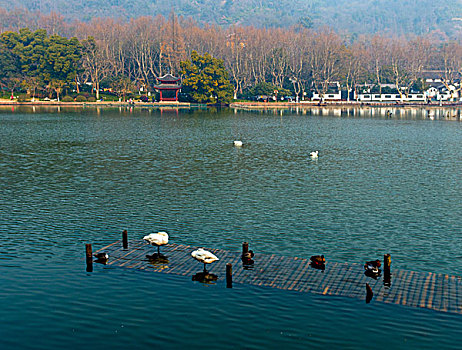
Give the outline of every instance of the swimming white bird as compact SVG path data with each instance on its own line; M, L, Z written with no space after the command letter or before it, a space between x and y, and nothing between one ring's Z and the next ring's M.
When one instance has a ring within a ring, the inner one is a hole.
M237 140L234 141L234 146L238 147L242 147L243 143L241 142L243 141Z
M165 245L168 243L168 239L169 237L167 233L165 232L160 232L156 233L152 233L142 238L151 245L156 245L158 249L158 253L160 256L160 246Z
M204 248L199 248L191 253L191 256L198 261L204 263L204 272L206 272L206 264L209 264L215 261L216 261L220 260L212 253L203 249Z
M318 157L318 155L319 151L314 151L310 153L311 160L312 159L317 159Z

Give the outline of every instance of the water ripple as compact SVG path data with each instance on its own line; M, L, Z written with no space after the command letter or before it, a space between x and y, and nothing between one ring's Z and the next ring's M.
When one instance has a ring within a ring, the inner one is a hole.
M99 248L120 238L121 230L128 229L130 239L139 239L151 231L166 230L176 243L239 250L242 241L248 241L255 252L304 257L323 252L330 261L358 262L392 253L393 267L455 274L462 269L461 249L462 135L461 124L425 120L425 110L409 115L407 111L392 121L382 118L381 111L371 112L344 110L339 116L314 110L302 116L290 112L280 115L223 111L216 114L198 111L163 114L153 111L101 110L99 116L93 109L67 110L59 114L52 111L0 113L0 268L1 282L0 295L2 327L1 349L46 349L71 345L76 349L90 346L126 349L128 343L140 348L202 348L204 340L221 348L342 348L347 349L370 348L370 344L387 344L391 348L450 348L461 341L461 325L457 316L382 304L365 305L362 301L289 292L239 285L228 291L220 280L216 286L205 286L184 278L96 266L94 273L85 273L84 249L87 242ZM321 153L318 161L309 160L309 153L317 148ZM244 146L237 150L231 141L242 138Z

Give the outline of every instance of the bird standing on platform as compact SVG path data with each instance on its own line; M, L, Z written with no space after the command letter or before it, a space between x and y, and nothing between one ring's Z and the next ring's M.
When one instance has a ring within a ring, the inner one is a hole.
M380 271L381 263L378 259L374 261L369 261L365 263L364 267L366 272L370 272L374 274L378 274Z
M316 268L319 268L324 269L325 267L326 260L324 256L325 255L316 255L310 257L311 265L312 266Z
M246 269L252 266L254 263L253 256L254 258L254 252L251 250L249 250L241 255L241 259L243 263L244 268Z
M251 250L250 250L247 252L242 254L242 260L251 260L254 256L254 252Z
M142 238L151 245L156 245L158 250L158 255L160 255L160 246L165 245L168 243L169 235L165 232L160 232L156 233L152 233Z
M203 249L204 248L199 248L191 253L191 256L198 261L203 263L204 265L204 273L206 273L206 264L209 264L215 261L216 261L220 260L212 253Z
M310 158L313 159L318 159L318 157L319 151L314 151L310 153Z

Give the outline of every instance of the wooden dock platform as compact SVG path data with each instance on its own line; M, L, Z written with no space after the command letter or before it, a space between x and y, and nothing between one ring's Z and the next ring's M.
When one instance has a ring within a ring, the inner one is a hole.
M226 264L231 262L233 271L232 282L240 284L247 284L303 292L366 299L366 282L370 285L374 294L373 301L416 307L426 308L438 311L462 314L462 282L460 276L452 276L444 274L429 273L392 269L391 283L385 283L383 277L376 279L365 276L363 264L340 263L327 261L324 271L311 267L308 259L265 254L255 254L253 268L244 267L241 258L241 253L217 249L204 248L215 254L220 260L207 266L207 271L223 282L226 278ZM121 241L117 241L97 251L109 253L108 266L130 268L187 276L192 276L203 271L203 265L191 257L191 252L198 248L186 245L170 244L161 247L161 253L165 258L150 259L146 256L157 252L157 248L150 245L141 240L129 242L128 249L123 249Z

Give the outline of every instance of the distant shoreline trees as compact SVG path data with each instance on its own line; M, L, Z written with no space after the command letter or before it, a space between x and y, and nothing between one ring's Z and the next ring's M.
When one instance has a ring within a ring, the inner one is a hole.
M0 78L1 83L13 94L15 89L21 88L26 89L33 99L37 89L46 89L55 93L58 101L63 90L66 85L75 84L77 76L81 72L80 63L82 56L81 45L78 39L74 37L70 39L57 35L48 36L45 30L41 29L32 32L25 27L18 32L3 32L0 37L0 50L8 54L0 57L0 61L3 68Z
M69 24L59 19L37 23L29 28L2 32L0 36L0 85L3 91L26 91L29 97L48 95L58 98L67 94L78 95L81 89L91 85L90 93L99 100L101 89L109 91L118 99L135 92L145 94L154 92L156 77L166 74L183 75L184 92L197 101L211 101L210 95L216 100L229 101L229 92L233 98L247 98L263 83L271 84L275 91L288 91L299 100L309 96L312 91L320 95L328 93L332 82L339 82L351 92L367 85L380 92L383 86L395 86L400 95L425 88L424 75L429 72L448 86L459 80L462 74L462 43L458 41L442 42L430 37L399 38L385 35L361 36L351 42L329 28L314 29L299 25L289 28L271 28L202 26L188 19L179 18L172 13L169 18L146 16L126 21L103 18ZM192 63L193 57L209 57L214 66L219 59L223 76L227 75L231 85L226 85L226 97L215 93L193 91L195 85L190 83L192 71L187 62Z

